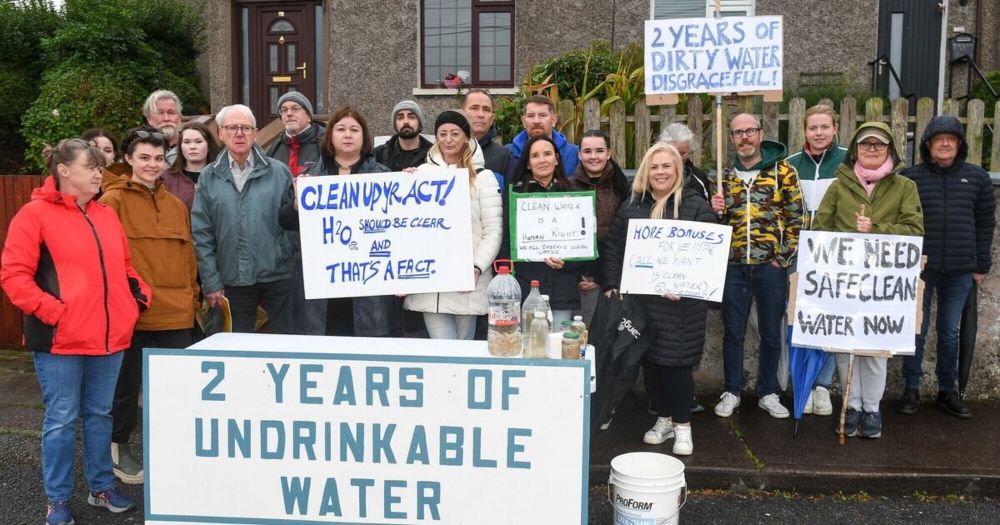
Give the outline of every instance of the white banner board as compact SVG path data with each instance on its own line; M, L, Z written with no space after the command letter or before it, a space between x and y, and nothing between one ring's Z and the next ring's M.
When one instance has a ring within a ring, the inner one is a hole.
M783 18L779 15L753 17L695 18L655 20L645 20L644 68L646 96L685 93L725 93L782 90L783 40Z
M288 350L290 338L276 339L253 334L257 350L144 349L144 429L147 523L404 523L495 524L526 523L587 524L589 449L589 366L586 360L536 360L472 357L486 343L354 338L298 338L302 350ZM420 355L441 346L441 356Z
M798 277L792 343L798 346L820 348L828 351L847 352L854 350L885 350L893 354L912 355L914 351L922 244L922 237L830 232L802 231L799 238L797 266Z
M472 267L471 219L468 171L456 169L441 169L415 172L411 174L401 172L313 177L301 177L296 181L305 294L308 299L473 290L474 286Z
M733 228L727 225L700 222L673 220L629 219L620 290L624 293L660 295L671 293L685 297L721 302L723 294Z
M595 192L591 191L544 193L510 193L510 222L509 227L512 258L516 261L541 261L548 257L554 257L569 261L592 260L597 257L596 238Z

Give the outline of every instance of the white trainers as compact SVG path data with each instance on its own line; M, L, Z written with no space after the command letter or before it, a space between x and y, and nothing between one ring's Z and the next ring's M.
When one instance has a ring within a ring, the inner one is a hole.
M828 389L822 386L817 386L810 395L814 402L812 408L812 413L819 416L824 416L831 415L833 411L832 401L831 403L830 393Z
M811 389L806 401L803 411L803 415L813 414L814 406L814 399L813 392Z
M785 418L789 417L789 411L781 403L777 394L773 393L759 399L758 406L768 412L773 418Z
M719 403L716 405L714 410L716 415L720 417L730 417L735 409L740 406L740 397L728 391L721 394Z
M656 445L660 444L675 436L675 428L671 418L658 417L653 427L645 433L643 440L646 444Z
M692 430L690 424L686 425L678 425L674 426L674 433L675 439L672 450L673 454L678 455L691 455L693 452L693 447Z

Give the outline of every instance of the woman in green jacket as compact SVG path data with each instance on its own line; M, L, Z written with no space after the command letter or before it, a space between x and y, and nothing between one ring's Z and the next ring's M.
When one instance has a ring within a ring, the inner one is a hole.
M880 122L866 122L859 127L851 141L845 163L838 167L836 178L825 195L814 218L813 230L919 236L923 235L923 217L916 185L913 181L898 175L903 168L889 126ZM884 392L886 378L887 358L858 356L854 366L851 393L845 401L848 406L845 424L845 435L875 438L881 437L881 417L879 405ZM837 354L836 359L842 390L846 381L849 355Z

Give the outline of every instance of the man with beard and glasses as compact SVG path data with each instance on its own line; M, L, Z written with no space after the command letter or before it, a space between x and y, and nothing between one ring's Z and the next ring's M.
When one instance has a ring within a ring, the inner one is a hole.
M167 150L165 155L166 169L172 167L177 156L178 148L178 131L182 117L182 105L177 95L170 90L158 90L150 94L143 105L142 109L143 115L149 125L157 129L163 134L167 144Z
M311 102L299 91L289 91L281 96L278 100L279 113L284 127L284 131L267 152L267 156L279 160L288 166L294 178L314 165L319 159L324 129L323 124L312 122L313 108Z
M406 168L417 167L424 163L428 152L432 145L430 141L420 135L425 121L421 108L417 103L411 100L402 100L393 109L392 116L393 126L396 133L384 144L374 149L375 160L393 171L400 171Z

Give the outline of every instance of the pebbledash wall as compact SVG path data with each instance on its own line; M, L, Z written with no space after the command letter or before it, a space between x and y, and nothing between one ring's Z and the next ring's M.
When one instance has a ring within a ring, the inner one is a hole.
M350 102L367 116L375 134L391 134L389 116L394 103L407 98L418 100L431 123L439 111L458 106L453 90L418 90L419 0L374 0L370 1L326 0L328 65L327 108ZM866 64L876 56L878 2L867 0L830 2L823 0L756 0L756 15L783 14L785 22L785 90L797 90L805 73L841 73L851 89L867 89L870 83L870 70ZM650 2L637 0L561 0L542 2L532 0L515 3L515 83L520 84L529 66L570 50L584 48L597 37L612 42L617 50L631 42L642 42L643 22L648 16ZM1000 236L993 241L994 262L997 266L979 291L980 327L975 364L967 396L979 399L1000 399ZM233 102L232 72L233 0L207 1L208 47L200 62L213 111ZM965 26L967 33L976 31L977 2L983 2L980 41L980 65L986 70L1000 68L1000 3L982 0L972 0L965 6L951 0L947 38L954 34L954 27ZM709 313L709 327L705 357L696 375L699 391L718 392L722 389L721 316L715 309ZM758 338L752 328L748 330L744 383L751 392L756 381ZM927 346L923 387L926 396L935 390L935 341L932 330ZM900 359L891 360L887 399L901 390ZM501 94L514 90L492 90Z

